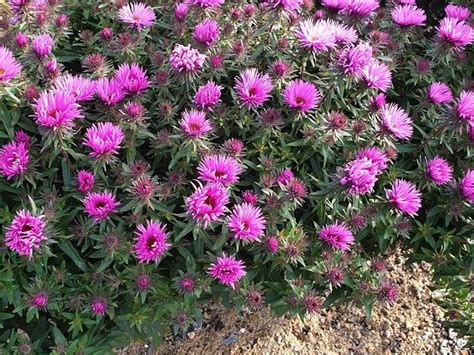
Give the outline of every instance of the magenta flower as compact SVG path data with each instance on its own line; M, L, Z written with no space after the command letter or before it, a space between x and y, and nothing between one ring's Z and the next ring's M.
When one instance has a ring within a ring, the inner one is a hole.
M77 178L78 190L83 193L87 193L87 192L91 191L95 183L95 178L93 174L88 171L84 170L80 170L77 175Z
M294 176L294 175L290 168L284 168L278 175L276 180L279 184L283 184L283 185L290 181Z
M389 68L385 64L381 62L376 59L371 59L369 63L362 71L362 77L367 86L371 88L377 89L384 92L391 86L391 73Z
M97 297L95 298L94 298L90 305L92 313L97 316L101 317L104 316L107 310L107 301L105 298L101 297Z
M335 223L328 225L323 226L319 232L319 238L324 242L330 246L336 249L343 251L347 251L354 242L355 240L354 236L344 223L337 221Z
M218 24L215 20L210 19L206 19L201 22L195 26L193 36L194 39L198 42L209 47L216 43L219 37L220 33L219 29Z
M103 159L106 161L111 159L114 154L118 154L118 150L124 138L123 130L119 127L110 122L99 122L87 128L83 143L86 146L90 147L92 151L89 153L89 157Z
M302 80L297 79L292 81L288 83L284 90L283 95L283 100L288 106L297 110L302 113L304 113L315 108L318 103L320 102L321 98L320 92L316 86L310 82L306 82Z
M378 0L349 0L343 10L349 15L357 16L362 17L366 17L376 10L379 6Z
M197 91L193 99L193 103L197 106L204 109L208 109L219 103L220 101L222 87L217 85L213 81L208 81L207 84L200 86Z
M474 170L469 169L465 174L460 180L458 186L460 192L462 196L466 199L472 204L474 203Z
M271 97L270 93L273 89L271 79L267 74L262 75L255 69L245 69L236 80L235 90L240 101L245 107L250 108L262 105L266 101Z
M453 98L452 92L448 85L442 82L435 82L428 87L427 92L427 99L431 102L435 104L445 103L451 101Z
M383 129L389 132L399 139L408 140L412 136L413 132L412 120L404 110L397 105L392 103L386 105L382 108L380 112L381 122Z
M206 118L206 114L203 112L195 110L191 110L189 111L184 111L181 118L178 123L182 131L186 133L189 137L194 138L200 138L204 137L206 133L210 132L212 129L212 125L210 121Z
M168 242L169 235L166 231L164 224L160 222L147 221L147 225L139 225L137 228L134 249L136 256L140 263L157 262L172 245Z
M301 180L297 178L291 178L285 185L282 189L290 198L295 200L299 203L299 200L304 198L307 194L306 186L304 182Z
M242 195L242 201L247 203L251 205L255 205L257 202L258 197L257 196L255 193L249 190L245 191L244 191Z
M101 193L97 193L89 192L83 200L83 204L86 212L89 216L93 218L94 223L98 223L109 218L110 218L110 214L116 212L119 205L119 202L116 201L116 196L107 191Z
M398 292L396 286L393 282L385 280L380 284L380 285L377 291L377 297L381 302L389 304L393 304L396 300L398 297Z
M403 27L410 26L421 26L425 24L426 19L426 15L423 9L418 8L417 6L411 5L398 5L392 10L391 15L394 22L399 25Z
M272 64L271 69L271 75L275 78L281 78L285 76L289 71L290 67L288 63L286 61L282 60L277 60Z
M467 122L472 125L474 124L474 91L461 91L459 98L456 103L455 108L456 113L458 118L462 120Z
M0 149L0 175L5 176L9 180L17 176L22 175L26 172L30 158L28 152L27 144L20 142L13 141L6 144Z
M446 17L441 20L438 27L436 27L437 31L437 37L440 42L447 45L451 48L456 51L461 51L466 46L474 42L474 29L468 24L458 19L454 18Z
M192 3L198 6L203 8L214 7L218 7L223 4L224 4L225 0L191 0Z
M275 236L269 236L265 241L265 247L267 251L271 254L274 254L278 251L279 247L279 242L277 237Z
M457 19L461 21L465 21L469 19L471 15L471 11L466 7L453 4L449 4L444 8L447 17Z
M32 307L39 309L44 309L47 307L48 301L49 298L47 293L43 291L39 291L32 295L30 301Z
M400 211L408 214L413 217L417 215L417 211L421 208L421 193L417 190L415 185L412 183L403 179L396 179L393 183L390 189L385 189L387 200L392 204Z
M258 241L264 235L265 229L265 221L260 208L248 203L243 203L235 205L229 218L228 225L229 229L233 232L233 238L248 242Z
M116 79L118 84L127 92L131 94L138 95L143 91L147 89L149 85L148 78L145 72L138 64L135 63L131 64L121 64L115 74Z
M216 279L222 284L227 285L234 289L235 283L237 282L246 275L244 262L236 259L234 256L228 256L224 253L219 257L217 257L216 262L212 263L208 271L211 276Z
M67 93L74 97L77 102L81 102L91 100L95 93L95 83L89 79L78 75L72 75L68 74L60 77L54 82L54 89L60 91Z
M301 6L303 4L303 0L275 0L273 1L273 5L274 7L281 6L284 10L291 11L298 10Z
M342 51L339 57L339 62L344 72L344 73L356 76L361 74L363 69L367 66L372 58L373 52L373 47L367 43L363 43L352 48Z
M346 26L345 24L331 20L327 20L327 24L330 31L332 31L335 37L336 43L337 44L349 45L357 42L358 38L358 32L354 28Z
M210 183L219 183L225 186L235 183L239 180L239 175L242 170L237 160L231 157L223 155L208 155L202 160L197 169L199 172L199 179L203 180Z
M453 176L453 169L445 159L437 156L432 159L426 161L425 167L425 171L428 179L438 185L443 185L451 181Z
M326 8L337 12L344 9L347 5L349 2L349 0L322 0L321 2L322 6Z
M28 37L25 33L21 32L17 32L15 36L15 42L18 47L22 49L24 49L28 44ZM1 63L3 61L1 60L0 60ZM1 48L0 51L1 53ZM2 48L4 48L3 46Z
M16 131L14 141L17 143L22 143L25 145L26 149L28 149L30 144L30 138L28 135L28 134L21 130L17 130L19 131Z
M113 106L122 101L125 97L126 93L117 79L113 78L110 79L106 78L101 78L96 81L95 85L96 91L100 100L106 104L106 105Z
M55 90L51 91L47 91L42 93L33 106L34 110L34 121L41 127L53 130L53 132L62 133L67 133L74 127L74 119L83 118L79 106L74 97L66 92L59 90Z
M372 99L370 105L371 106L371 110L375 112L379 111L386 103L386 96L384 93L380 93L373 98Z
M17 212L11 224L6 228L5 237L5 245L10 249L17 252L20 256L28 256L30 259L33 255L33 251L39 248L42 242L46 240L45 231L46 224L43 220L43 216L31 214L29 211L22 209Z
M373 164L374 168L378 170L380 172L388 167L388 158L386 153L382 150L376 147L367 147L357 152L356 157L358 159L363 159L365 158L370 159Z
M377 180L377 176L378 170L375 165L370 159L366 158L360 158L352 161L346 164L343 171L344 175L339 179L340 184L345 185L349 185L347 192L350 194L364 194L372 192L375 184Z
M52 37L48 34L40 34L35 37L32 41L31 46L33 52L38 58L42 58L46 57L50 55L52 51L54 42Z
M142 3L129 3L120 8L118 12L118 19L129 26L140 30L143 28L147 28L152 26L155 20L155 13L151 7Z
M319 20L315 22L311 20L305 20L300 23L299 28L295 33L295 35L301 47L317 52L321 51L324 52L336 47L336 37L332 26L325 20Z
M22 68L20 64L14 57L11 51L4 46L0 46L0 83L6 82L16 77L20 73Z
M188 13L189 7L187 3L183 2L184 3L176 3L174 9L174 14L175 18L179 21L184 21Z
M195 49L191 48L190 45L186 46L181 45L177 44L174 48L171 54L170 59L170 64L173 69L178 72L192 73L196 72L201 69L204 63L206 56L200 53Z
M242 155L244 150L245 149L244 144L241 140L234 138L230 138L232 139L227 139L223 144L223 150L228 154L235 157L238 157Z
M197 188L193 194L190 197L186 198L186 203L187 213L195 220L199 223L202 223L205 228L213 221L218 221L221 216L227 211L226 206L229 201L229 196L226 188L220 184L208 184Z

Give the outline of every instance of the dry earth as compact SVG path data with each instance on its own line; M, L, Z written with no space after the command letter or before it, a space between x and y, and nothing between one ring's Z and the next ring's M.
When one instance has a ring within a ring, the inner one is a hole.
M206 311L202 328L189 333L185 339L170 336L163 345L155 351L142 345L134 344L118 353L122 354L285 354L387 354L391 353L414 354L469 354L468 350L463 350L458 346L463 343L452 332L448 332L442 325L442 310L434 302L429 286L431 277L428 263L406 265L406 259L397 253L388 258L388 276L398 284L399 299L393 306L378 307L374 310L371 320L367 321L360 309L349 306L331 308L306 319L304 323L296 317L274 318L267 308L257 312L239 315L218 305L212 306Z

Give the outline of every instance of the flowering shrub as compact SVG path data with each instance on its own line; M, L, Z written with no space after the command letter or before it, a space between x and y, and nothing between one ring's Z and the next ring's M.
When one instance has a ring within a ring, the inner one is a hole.
M1 342L8 351L104 352L133 340L158 342L167 333L184 331L201 320L201 310L209 299L219 299L228 306L257 308L268 303L276 313L310 314L338 302L352 301L365 308L369 317L374 304L389 304L397 300L396 284L384 277L384 263L373 257L399 241L417 249L414 256L436 261L442 277L451 263L464 290L469 279L469 246L473 232L474 174L471 151L474 140L474 91L471 83L474 34L469 8L450 3L434 28L428 26L426 13L412 1L398 0L382 7L377 0L323 0L316 6L309 0L269 0L261 3L194 0L154 8L144 3L73 1L69 2L10 0L0 48L1 145L0 156L0 218L3 225L1 284ZM463 330L469 328L469 309L463 308Z

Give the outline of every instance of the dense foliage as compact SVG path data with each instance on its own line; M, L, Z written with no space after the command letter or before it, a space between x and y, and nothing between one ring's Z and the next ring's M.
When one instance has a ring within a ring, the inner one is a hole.
M411 0L398 0L381 6L377 0L324 0L316 5L310 0L270 0L259 4L218 0L195 0L153 8L146 4L106 1L11 0L2 6L3 43L0 47L0 219L2 226L0 289L0 345L9 352L104 352L134 340L157 343L170 332L179 333L200 321L202 309L211 298L230 306L256 308L268 303L276 313L309 314L340 301L364 307L369 317L373 306L396 303L397 291L393 282L386 278L382 254L397 243L413 251L413 258L432 261L439 286L446 289L445 305L452 323L463 335L472 332L472 309L469 291L472 284L474 95L472 79L474 31L470 9L450 3L439 18L431 18Z

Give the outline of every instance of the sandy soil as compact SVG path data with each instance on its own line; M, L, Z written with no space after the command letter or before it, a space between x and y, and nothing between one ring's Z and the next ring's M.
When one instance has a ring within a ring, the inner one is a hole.
M398 284L399 299L393 306L378 307L374 310L371 320L367 321L362 310L351 306L337 307L322 311L318 314L307 318L304 323L296 317L274 318L267 308L254 313L244 312L240 315L236 315L233 310L227 310L219 305L213 305L206 311L202 328L188 333L185 339L178 337L168 337L163 345L154 350L135 343L119 352L123 354L316 354L387 354L391 353L414 354L468 354L468 350L461 350L459 346L462 341L442 326L442 311L434 302L429 286L431 277L428 263L406 265L406 259L399 255L392 255L388 260L388 276Z

